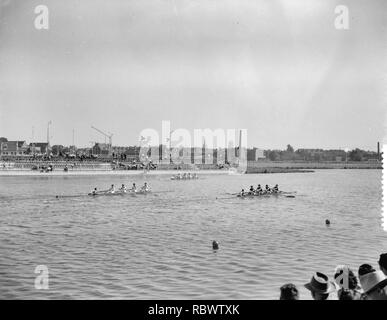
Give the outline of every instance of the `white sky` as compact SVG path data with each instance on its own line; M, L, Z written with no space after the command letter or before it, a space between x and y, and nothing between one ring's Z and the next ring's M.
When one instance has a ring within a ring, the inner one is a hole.
M288 142L296 148L360 148L376 150L376 141L383 141L386 119L387 0L354 0L350 1L316 0L250 0L149 0L143 1L107 0L0 0L0 135L12 140L31 140L33 126L36 140L46 140L47 121L51 120L52 144L71 144L73 128L75 132L75 144L88 147L91 141L105 142L103 136L91 129L91 125L113 133L113 145L137 144L140 131L149 127L161 131L161 120L171 120L172 129L221 129L244 128L248 130L248 146L285 149ZM334 28L335 6L347 3L350 16L350 30L340 31ZM35 30L34 25L34 7L43 3L49 8L50 30Z

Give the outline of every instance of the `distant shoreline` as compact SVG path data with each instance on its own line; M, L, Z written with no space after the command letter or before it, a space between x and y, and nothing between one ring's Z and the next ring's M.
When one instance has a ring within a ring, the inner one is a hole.
M298 172L310 172L314 170L327 169L382 169L382 164L379 162L249 162L247 168L247 173L275 173Z
M316 170L343 170L347 169L358 170L380 169L381 168L368 166L360 167L350 167L346 168L321 166L312 168L305 169L303 168L279 167L270 167L248 168L245 173L239 173L235 171L223 170L152 170L148 171L138 170L85 170L79 169L66 172L62 170L55 170L51 172L43 172L24 169L20 170L16 169L0 169L0 176L46 176L44 177L53 176L92 176L115 175L134 176L145 175L149 176L164 175L168 175L172 176L181 173L195 173L199 175L230 175L253 174L264 174L287 173L312 173Z
M145 175L149 176L160 175L170 175L172 176L179 173L195 173L201 175L222 175L233 174L228 171L224 170L183 170L153 170L149 171L137 170L70 170L67 172L60 170L55 170L51 172L44 172L28 170L0 170L0 176L87 176L118 175L132 176Z
M5 162L0 162L0 176L67 176L90 175L126 175L130 176L135 175L161 175L165 174L174 175L180 173L215 174L258 174L281 173L311 173L315 170L326 169L382 169L382 164L379 162L311 162L269 161L248 161L246 172L242 172L236 168L219 168L214 164L201 164L193 166L188 164L179 165L175 164L163 164L152 170L136 169L138 170L124 170L115 164L107 162L88 162L74 161L70 162L60 161L37 161L25 162L21 161ZM53 171L49 172L41 172L40 167L47 167L52 164ZM67 168L67 173L63 170ZM31 169L35 166L35 170Z

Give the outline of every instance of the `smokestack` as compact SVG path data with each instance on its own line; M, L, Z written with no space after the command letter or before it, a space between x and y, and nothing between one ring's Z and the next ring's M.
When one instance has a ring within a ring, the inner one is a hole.
M239 151L241 149L242 145L242 130L240 130L239 141Z
M237 149L236 147L237 151L237 154L238 155L236 155L239 159L241 155L242 139L242 130L240 130L239 135L239 141Z
M380 142L377 142L377 157L378 161L382 160L380 158Z

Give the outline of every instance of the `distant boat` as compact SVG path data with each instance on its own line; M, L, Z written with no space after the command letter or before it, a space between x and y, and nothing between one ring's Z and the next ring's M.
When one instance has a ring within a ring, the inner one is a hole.
M245 174L245 171L239 170L237 169L239 168L230 167L228 170L228 174L233 175L241 175Z

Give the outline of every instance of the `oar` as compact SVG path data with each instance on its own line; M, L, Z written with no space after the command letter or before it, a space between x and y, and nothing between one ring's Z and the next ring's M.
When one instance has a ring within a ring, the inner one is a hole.
M233 196L231 197L215 197L215 200L232 199L236 198Z
M163 191L159 191L151 192L156 194L161 193L171 193L176 191L170 190L167 190Z
M83 197L88 195L86 194L79 194L77 195L58 195L54 196L58 199L59 198L70 198Z
M285 194L293 194L298 192L296 191L289 191L291 192L287 191L280 191L280 193Z

